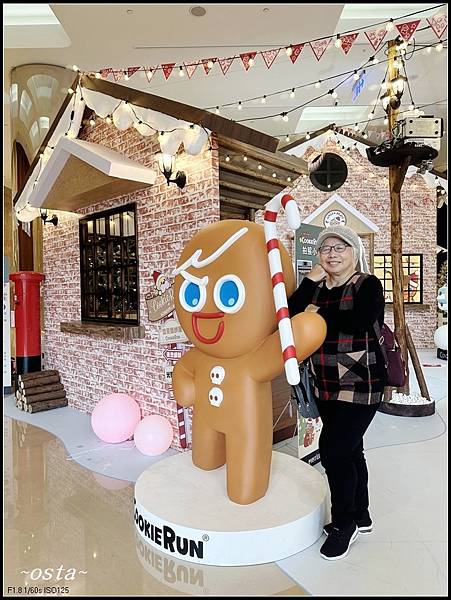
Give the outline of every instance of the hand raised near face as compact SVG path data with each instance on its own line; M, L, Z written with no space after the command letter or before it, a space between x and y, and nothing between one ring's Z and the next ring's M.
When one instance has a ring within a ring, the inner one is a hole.
M326 278L326 272L324 269L320 264L315 264L312 269L306 276L309 279L317 283Z

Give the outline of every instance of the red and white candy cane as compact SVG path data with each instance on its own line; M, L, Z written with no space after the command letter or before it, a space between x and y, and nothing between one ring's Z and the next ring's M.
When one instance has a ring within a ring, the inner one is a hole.
M178 426L179 432L180 444L183 449L186 449L187 445L187 435L185 418L186 414L185 409L176 402L177 412L177 416ZM174 364L179 357L177 353L183 354L179 348L177 343L172 343L167 353L170 358L171 362ZM171 385L170 395L173 399L172 384ZM175 358L175 361L172 359Z
M291 385L299 384L300 378L293 333L289 315L285 283L282 268L279 245L277 235L276 222L279 210L284 209L290 228L296 230L300 225L300 217L297 204L291 195L282 193L277 195L265 205L264 222L264 228L276 313L287 381Z

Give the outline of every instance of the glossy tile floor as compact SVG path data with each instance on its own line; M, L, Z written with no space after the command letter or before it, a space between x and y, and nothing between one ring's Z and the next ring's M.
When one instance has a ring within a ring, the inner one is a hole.
M435 358L433 351L419 353L423 364L441 365L423 368L429 388L436 402L436 414L430 417L416 418L394 417L378 413L367 435L366 444L370 478L371 505L375 528L372 536L360 536L345 559L334 562L325 561L317 554L324 537L307 550L277 563L245 567L207 567L175 560L155 550L135 537L130 508L133 501L133 483L112 478L79 465L68 453L62 441L44 429L45 422L41 420L39 428L15 418L4 418L4 595L43 595L46 586L46 595L102 596L139 595L154 596L173 595L215 596L278 595L447 596L446 438L447 408L447 364ZM277 450L297 455L297 439L275 445Z

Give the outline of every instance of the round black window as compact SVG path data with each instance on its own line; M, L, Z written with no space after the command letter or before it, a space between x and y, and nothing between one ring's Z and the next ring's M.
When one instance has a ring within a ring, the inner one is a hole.
M316 188L322 191L332 191L337 189L343 185L347 178L348 173L346 161L339 156L339 155L331 153L325 153L319 166L314 171L310 172L310 181Z

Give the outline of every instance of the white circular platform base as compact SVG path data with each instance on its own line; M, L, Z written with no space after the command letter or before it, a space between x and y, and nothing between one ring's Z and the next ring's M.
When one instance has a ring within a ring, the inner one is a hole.
M250 565L277 561L299 552L316 542L321 535L325 516L326 484L322 475L314 468L300 460L279 452L273 452L270 482L266 495L255 503L243 506L231 502L227 496L225 467L212 471L204 471L192 465L191 452L184 452L156 463L141 474L135 485L134 521L138 533L151 545L161 552L186 561L209 565L228 566Z

